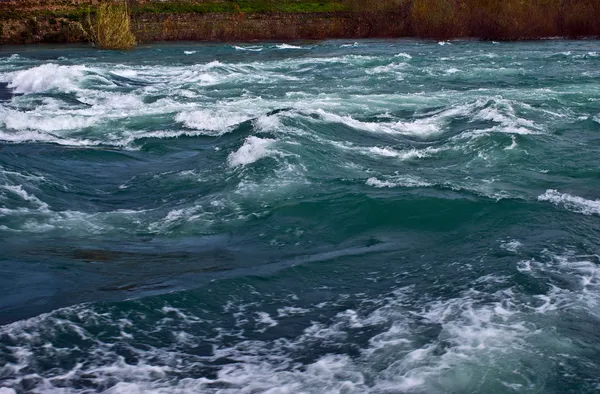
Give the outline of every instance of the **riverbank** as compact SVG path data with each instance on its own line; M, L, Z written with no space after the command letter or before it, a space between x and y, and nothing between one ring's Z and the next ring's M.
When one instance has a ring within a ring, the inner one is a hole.
M534 0L526 2L515 0L498 1L412 0L388 0L367 6L355 0L284 0L275 2L270 0L202 1L198 0L160 1L139 0L130 2L133 31L139 42L182 40L214 41L287 40L339 38L387 38L410 37L445 39L456 38L476 38L492 40L512 40L557 37L578 38L600 36L600 27L596 16L600 14L600 0L587 1L579 0ZM94 0L11 0L0 2L0 44L65 43L83 42L87 39L80 27L98 2Z

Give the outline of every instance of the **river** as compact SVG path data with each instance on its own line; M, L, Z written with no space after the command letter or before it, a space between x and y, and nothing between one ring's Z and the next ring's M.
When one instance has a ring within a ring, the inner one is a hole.
M0 393L487 393L597 393L600 387L600 43L594 40L514 42L368 40L280 43L201 44L187 42L145 45L129 52L98 51L85 46L3 47L0 51L0 381Z

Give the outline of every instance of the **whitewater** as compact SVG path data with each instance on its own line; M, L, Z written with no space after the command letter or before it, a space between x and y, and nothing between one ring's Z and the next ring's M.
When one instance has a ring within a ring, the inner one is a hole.
M86 46L0 47L0 394L31 393L269 393L345 394L360 393L595 393L600 391L600 98L600 42L592 40L497 43L469 41L337 40L320 42L178 43L144 45L127 52L98 51Z

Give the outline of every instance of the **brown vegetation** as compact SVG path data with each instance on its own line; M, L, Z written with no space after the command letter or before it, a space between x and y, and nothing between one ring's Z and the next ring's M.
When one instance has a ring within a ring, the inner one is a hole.
M78 23L94 27L84 29L98 46L111 48L132 46L136 36L140 41L163 40L230 40L395 37L415 37L443 39L472 37L489 40L511 40L553 37L600 37L600 0L325 0L48 0L10 0L0 2L0 43L59 42L73 42L85 40L86 34L72 27ZM98 15L113 6L113 1L127 2L131 17L131 31L128 26L128 18L114 17L117 13L105 20L112 20L104 25L101 18L93 17L88 21L89 9L98 9Z
M126 1L121 1L117 2L105 2L96 6L94 18L88 13L87 28L82 27L89 40L97 47L103 49L128 49L136 46L136 40L131 30L131 19Z
M568 37L600 36L600 0L411 0L410 23L412 27L412 35L423 37L445 38L470 37L505 40L526 39L563 36Z

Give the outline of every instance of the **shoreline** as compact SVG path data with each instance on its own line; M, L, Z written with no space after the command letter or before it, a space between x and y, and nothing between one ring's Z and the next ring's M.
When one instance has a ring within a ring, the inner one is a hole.
M473 42L490 43L528 43L562 41L600 41L600 36L594 37L546 37L528 38L509 40L491 40L472 37L461 37L446 39L441 39L414 37L379 37L349 38L341 37L318 39L307 39L303 38L295 39L274 39L216 40L157 40L140 42L133 48L118 51L127 51L146 48L156 45L167 45L204 44L208 45L212 44L219 45L271 44L313 45L317 43L331 41L339 41L343 43L352 44L353 42L370 41L376 42L385 41L395 42L399 41L414 42L449 44L453 44ZM24 44L20 43L0 45L0 53L4 52L6 53L13 49L25 48L58 49L63 47L68 48L76 48L83 49L94 48L92 44L88 41L78 41L76 42L50 42L28 43Z

